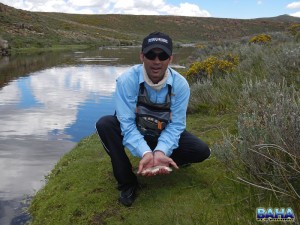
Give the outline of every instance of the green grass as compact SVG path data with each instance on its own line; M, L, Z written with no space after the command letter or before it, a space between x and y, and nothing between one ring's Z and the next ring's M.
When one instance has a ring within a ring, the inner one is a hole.
M169 176L159 176L147 178L138 177L142 187L138 191L138 196L132 207L128 208L124 207L117 202L119 193L116 187L116 182L113 176L109 157L102 148L98 136L93 135L84 139L71 151L60 160L47 178L47 185L38 192L31 203L30 209L33 219L31 224L73 224L185 224L232 224L255 224L255 213L256 207L270 205L270 199L265 199L261 202L261 197L255 193L254 189L243 184L238 183L232 180L233 176L227 172L223 164L217 161L214 156L204 162L172 172ZM212 117L198 114L188 115L187 126L189 130L211 144L221 139L225 130L235 131L235 115L216 116ZM138 164L138 159L129 155L135 169Z

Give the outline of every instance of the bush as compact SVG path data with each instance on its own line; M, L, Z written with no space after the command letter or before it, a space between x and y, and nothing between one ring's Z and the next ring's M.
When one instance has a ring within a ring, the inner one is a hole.
M265 34L261 34L256 36L255 36L250 39L249 43L252 44L252 43L259 44L267 44L271 42L272 41L272 37L269 35Z
M206 59L202 61L195 62L191 64L186 74L187 79L191 81L202 81L205 79L211 79L214 77L224 77L229 74L233 72L236 68L238 64L239 60L238 57L231 54L228 54L224 56L226 57L221 58L221 59L214 56L211 56Z
M222 161L229 171L234 174L237 180L261 188L255 193L259 196L272 199L274 195L282 203L292 206L300 210L300 201L294 201L300 199L300 120L300 48L290 35L277 33L271 43L267 45L253 44L246 44L246 42L234 43L229 46L216 46L206 45L206 48L198 49L192 58L203 61L211 55L217 56L229 51L238 56L239 62L232 75L221 79L214 74L214 79L205 79L200 82L191 82L191 96L189 106L189 112L196 112L210 114L227 112L237 114L237 129L224 134L224 138L219 141L212 147L212 151L218 160Z
M296 36L299 32L300 34L300 24L295 24L291 25L288 29L288 30L291 35Z
M227 165L229 169L238 174L239 179L265 189L288 196L294 199L300 199L300 153L299 149L300 143L300 94L292 87L288 87L285 81L280 84L264 80L265 81L250 81L244 84L239 103L241 112L238 121L238 134L234 136L230 135L225 136L223 142L216 145L214 149L217 157Z
M191 85L191 93L188 110L189 113L196 113L194 112L208 114L210 113L213 114L221 114L229 111L230 110L234 111L236 107L237 100L236 96L238 96L240 92L240 86L242 81L241 81L239 76L233 76L231 77L226 77L225 79L205 80L202 82L196 82Z
M242 74L247 79L252 78L266 79L278 82L280 82L284 79L290 84L295 83L300 86L300 46L291 39L290 42L278 44L273 44L268 46L256 45L241 45L237 48L233 50L233 53L239 55L239 64L236 73Z
M273 36L278 40L285 40L285 42L273 43L267 46L242 44L234 42L230 45L208 45L204 48L198 48L195 52L193 58L198 60L190 65L186 73L191 87L191 97L189 105L189 112L222 112L237 109L237 97L242 91L242 84L247 80L262 80L264 79L275 82L280 82L284 79L288 85L295 85L299 90L300 86L300 48L293 40L284 34L277 34ZM229 77L226 73L224 74L216 67L217 61L226 60L226 57L216 57L222 55L228 55L229 50L231 57L235 56L238 61L237 65ZM213 71L211 76L215 79L208 79L202 69L209 71ZM214 59L211 59L212 55L214 55Z
M295 36L295 42L298 43L300 42L300 32L298 32Z

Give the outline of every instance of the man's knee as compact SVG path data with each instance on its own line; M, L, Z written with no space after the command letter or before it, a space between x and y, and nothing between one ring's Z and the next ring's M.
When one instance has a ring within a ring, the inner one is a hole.
M108 116L103 116L105 117L101 117L96 123L96 128L98 131L102 129L102 127L105 127L107 123L107 119L105 118Z
M201 151L199 151L198 158L198 162L201 162L205 160L210 157L211 153L211 151L207 144L202 143L200 147L199 145L199 149L201 149Z
M109 116L104 116L99 119L96 123L96 128L99 135L103 132L107 131L112 128L115 122L114 120L115 120L114 116L108 115Z
M209 158L211 154L211 150L207 145L204 152L204 155L205 159Z

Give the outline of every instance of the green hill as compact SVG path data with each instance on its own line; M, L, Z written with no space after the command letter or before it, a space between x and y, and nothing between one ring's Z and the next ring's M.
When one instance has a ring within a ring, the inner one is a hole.
M207 41L214 41L234 39L265 32L274 32L285 31L291 24L300 22L300 18L292 17L286 15L270 18L246 19L231 19L213 18L170 16L152 16L130 15L90 15L40 12L31 12L13 8L0 3L0 38L7 40L12 48L45 47L52 47L55 45L76 45L80 44L97 46L102 45L133 45L140 44L140 40L147 34L153 31L159 30L168 33L179 43L195 43Z

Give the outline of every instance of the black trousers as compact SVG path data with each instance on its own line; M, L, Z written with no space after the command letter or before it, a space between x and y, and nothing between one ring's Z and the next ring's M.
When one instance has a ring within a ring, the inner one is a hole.
M108 154L110 156L114 175L118 183L118 189L121 190L125 189L137 183L137 179L136 175L132 172L132 165L127 155L126 155L124 147L122 143L123 137L121 134L120 124L116 116L109 115L104 117L100 118L96 124L96 128L99 136L104 148ZM189 163L197 163L202 161L206 159L210 156L210 149L205 143L195 136L185 130L180 137L179 143L179 147L173 150L173 152L170 157L175 161L178 166ZM157 140L149 139L145 139L152 150L157 146Z

